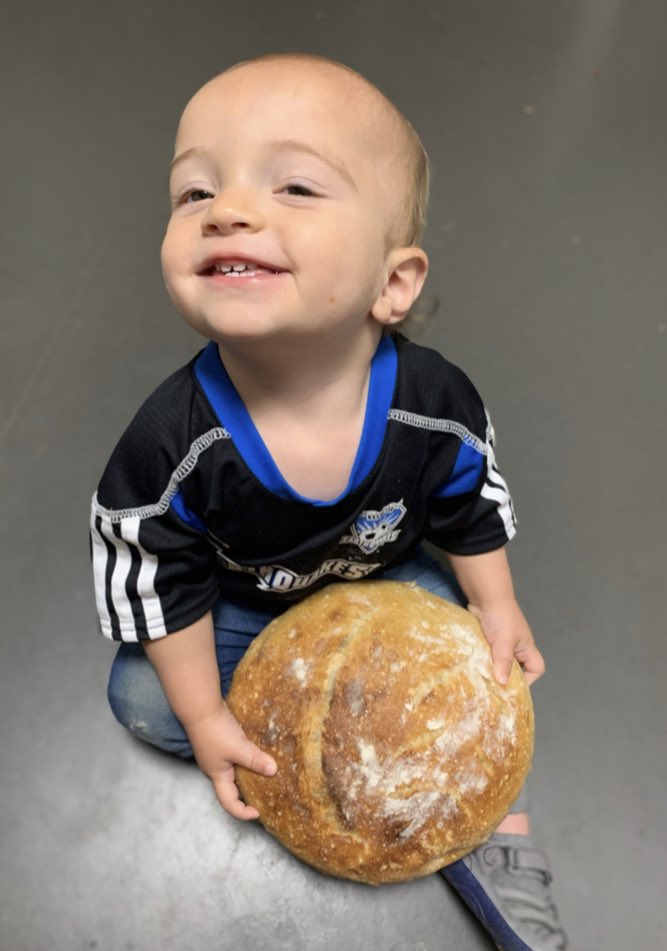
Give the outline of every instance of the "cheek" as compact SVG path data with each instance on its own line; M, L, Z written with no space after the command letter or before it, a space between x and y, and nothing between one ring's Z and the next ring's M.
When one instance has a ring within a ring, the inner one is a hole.
M160 251L160 257L163 273L166 275L170 267L172 240L171 232L168 229L163 239Z
M178 311L182 312L187 303L187 287L182 280L179 280L179 264L182 260L177 244L168 232L162 244L160 256L164 285L171 300Z
M178 275L179 271L183 266L183 255L180 241L178 239L177 233L172 230L167 230L162 243L160 255L163 276L170 293L172 293L171 285L173 281Z
M382 275L385 258L382 240L384 236L380 228L366 217L360 215L317 221L284 232L285 246L289 248L301 279L317 289L318 295L328 308L334 309L345 302L348 307L353 302L374 300L382 283Z

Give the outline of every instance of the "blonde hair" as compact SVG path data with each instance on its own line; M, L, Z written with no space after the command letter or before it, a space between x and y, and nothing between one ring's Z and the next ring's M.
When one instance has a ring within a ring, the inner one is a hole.
M360 73L343 63L323 55L299 52L266 53L249 60L245 60L232 65L226 72L251 64L276 60L296 60L341 69L357 78L381 100L387 113L394 122L400 138L400 161L404 168L406 180L405 194L389 241L396 246L420 246L426 225L430 177L429 160L421 139L410 122L381 90Z
M408 188L403 205L403 214L404 232L401 236L400 243L409 246L420 246L426 226L430 179L430 170L428 156L419 136L411 124L400 112L396 110L404 125L406 136L406 157Z

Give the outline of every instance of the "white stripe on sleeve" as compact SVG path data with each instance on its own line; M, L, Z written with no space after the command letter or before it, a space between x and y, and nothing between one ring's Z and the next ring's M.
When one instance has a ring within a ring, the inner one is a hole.
M121 532L124 539L135 547L140 557L140 568L137 583L137 593L142 603L148 631L150 639L155 639L166 636L167 632L160 599L155 590L155 579L158 567L158 558L155 554L147 552L139 542L140 517L136 516L125 519L121 522Z
M160 599L155 590L155 580L159 562L157 556L147 551L139 542L140 516L132 516L119 522L120 537L114 531L111 517L93 498L91 520L92 553L96 603L102 632L107 638L113 638L114 634L109 603L118 617L120 638L126 642L135 642L139 639L130 596L128 592L128 581L132 568L132 549L139 555L140 565L134 593L141 600L150 639L166 636L167 632ZM110 585L107 588L107 572L109 561L109 543L115 551L115 562ZM100 520L99 530L96 521L98 516Z
M138 636L131 604L126 588L126 582L132 567L132 558L130 550L124 539L115 535L110 521L102 516L101 529L104 536L115 548L116 558L111 580L110 596L113 607L118 617L122 641L138 641Z
M516 522L511 499L507 485L496 465L494 445L494 430L487 412L487 479L481 490L481 496L496 503L499 515L502 520L508 540L512 539L516 533Z
M108 560L108 553L106 545L97 528L96 523L97 513L94 498L93 501L90 524L92 547L92 557L96 603L101 629L105 637L112 638L111 620L107 605L106 592L106 571Z

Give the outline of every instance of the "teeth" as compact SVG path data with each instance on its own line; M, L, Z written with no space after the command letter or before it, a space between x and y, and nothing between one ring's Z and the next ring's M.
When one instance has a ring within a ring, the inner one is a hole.
M252 263L251 264L241 263L231 264L227 263L214 264L213 268L216 272L221 273L227 276L239 276L243 274L251 275L256 274L261 271L263 272L278 273L265 267Z
M256 272L257 267L253 265L241 264L229 264L223 263L216 266L216 270L224 274L237 273L242 273L246 271Z

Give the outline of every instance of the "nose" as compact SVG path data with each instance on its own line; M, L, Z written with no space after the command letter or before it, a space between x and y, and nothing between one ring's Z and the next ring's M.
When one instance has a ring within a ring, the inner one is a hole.
M220 191L210 203L202 220L202 230L205 235L218 234L229 234L239 231L255 232L264 227L264 217L256 201L248 190L237 188L227 188Z

